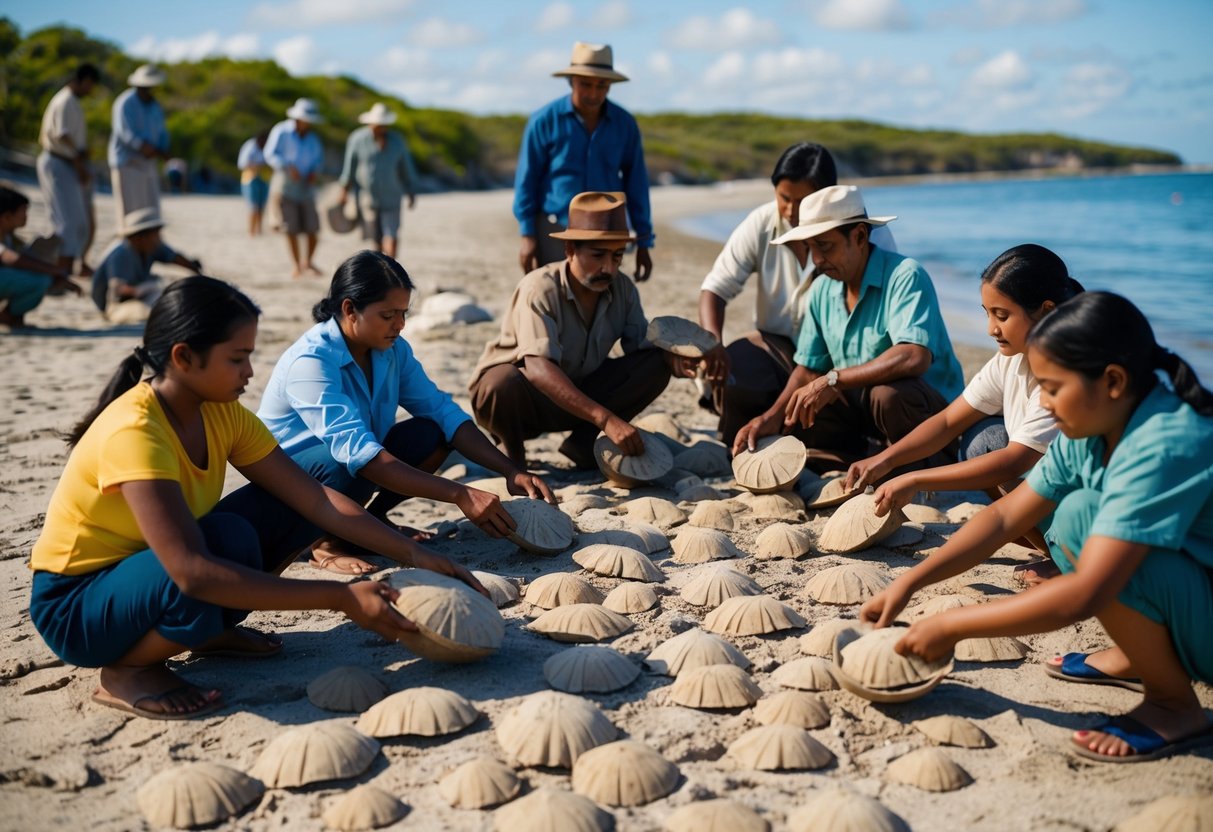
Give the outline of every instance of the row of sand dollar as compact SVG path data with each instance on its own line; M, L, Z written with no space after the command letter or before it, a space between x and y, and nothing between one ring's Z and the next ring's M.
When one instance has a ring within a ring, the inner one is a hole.
M613 810L661 801L687 783L677 764L643 741L625 736L591 697L626 690L643 677L673 679L650 695L667 707L741 716L754 725L730 743L717 764L739 771L822 771L837 767L840 734L826 736L833 716L821 692L843 689L860 697L848 711L927 696L961 662L1016 662L1029 650L1015 638L962 641L952 659L931 663L894 653L897 628L870 632L854 618L831 615L813 623L763 588L763 563L775 559L803 559L808 566L799 594L804 602L826 610L854 609L892 580L880 552L911 547L954 528L972 508L947 513L920 504L878 519L870 494L844 492L840 478L819 478L805 471L806 451L795 437L773 437L731 460L721 444L692 436L664 413L640 419L646 453L628 458L601 436L596 451L606 480L563 488L560 509L535 500L509 499L520 563L543 557L558 569L529 581L477 571L492 601L449 579L419 570L398 570L386 578L401 591L397 605L419 628L404 646L424 660L471 664L503 648L507 631L574 645L551 655L541 669L551 690L530 694L492 724L496 756L477 755L439 776L435 786L448 805L471 812L493 811L492 824L502 832L615 829ZM285 730L267 745L247 774L215 763L188 763L163 772L140 788L138 802L150 824L182 828L214 824L243 812L269 789L297 789L362 777L381 754L380 740L453 737L487 719L478 703L439 687L413 687L393 693L374 673L344 665L311 681L307 697L320 709L358 715L354 721L331 719ZM957 716L941 715L911 723L923 743L886 764L883 780L941 794L969 786L974 777L941 748L988 749L996 744L982 728ZM786 818L789 830L902 830L909 826L877 799L831 778L809 794ZM367 829L391 825L409 812L401 798L364 783L328 802L321 819L329 829ZM667 830L770 830L770 822L740 800L698 799L667 814ZM676 596L693 614L679 616L677 633L638 657L604 644L653 625L656 610ZM765 691L751 675L753 664L742 648L746 638L797 639L798 658L765 669L779 691ZM1163 829L1150 818L1208 817L1211 801L1166 798L1124 823L1124 829ZM906 611L906 620L981 600L966 594L938 595ZM567 771L567 788L527 788L525 770ZM476 533L460 522L455 535Z

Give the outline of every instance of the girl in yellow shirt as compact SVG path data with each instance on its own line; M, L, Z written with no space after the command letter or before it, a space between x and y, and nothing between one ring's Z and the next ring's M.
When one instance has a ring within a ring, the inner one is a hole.
M167 668L165 660L183 652L264 656L281 650L280 640L238 625L250 610L334 609L391 640L416 627L392 607L396 592L385 584L287 580L277 576L296 553L327 531L404 563L457 577L483 593L483 588L468 572L367 515L358 504L318 483L290 460L257 417L237 402L252 374L250 358L255 346L259 309L234 287L208 277L190 277L172 284L152 309L141 346L123 361L93 409L68 437L74 447L48 509L44 529L32 552L31 620L51 649L68 663L102 669L94 701L150 718L181 720L220 708L221 692L191 686ZM221 500L225 467L229 462L252 483Z

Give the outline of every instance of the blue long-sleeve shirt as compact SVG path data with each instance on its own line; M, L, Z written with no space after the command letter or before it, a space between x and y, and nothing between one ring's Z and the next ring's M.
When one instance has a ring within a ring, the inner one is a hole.
M514 211L522 235L536 235L536 217L542 213L556 216L560 224L567 226L569 204L576 194L588 191L624 191L629 219L641 246L650 248L654 243L649 196L649 183L640 132L633 115L607 99L600 122L593 134L589 134L573 107L570 95L557 99L534 113L526 125L516 169Z
M309 328L279 359L267 385L258 414L286 452L291 454L321 444L327 445L332 457L354 475L383 449L381 442L396 421L397 407L403 407L411 416L428 418L437 423L448 441L470 417L430 380L405 339L399 337L389 349L371 351L372 385L351 355L335 318Z
M288 119L277 124L272 128L263 151L266 162L273 168L279 178L282 195L287 198L300 201L311 199L313 190L306 180L309 175L320 171L324 162L324 151L320 140L314 129L303 135L298 134L294 119ZM288 167L295 167L301 178L297 181L292 179L286 173Z
M112 106L112 128L108 145L108 162L111 167L121 167L136 159L141 158L141 149L145 144L166 152L169 146L169 137L162 108L157 101L144 102L138 96L135 88L130 88L118 95Z

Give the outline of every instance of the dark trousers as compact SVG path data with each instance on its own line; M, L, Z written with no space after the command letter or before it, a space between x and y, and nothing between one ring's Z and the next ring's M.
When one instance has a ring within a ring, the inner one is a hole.
M570 434L561 447L561 452L581 467L594 467L592 448L599 429L564 410L533 386L519 366L510 363L491 367L472 385L472 407L476 419L509 454L524 447L524 440L552 431L571 430ZM646 349L606 361L593 372L575 383L580 391L621 418L630 421L663 392L671 377L662 350Z
M738 430L752 419L762 414L775 400L783 390L795 366L793 360L795 345L792 340L783 336L754 330L729 344L726 349L731 363L731 373L727 383L714 385L713 404L720 415L719 430L724 444L731 446Z

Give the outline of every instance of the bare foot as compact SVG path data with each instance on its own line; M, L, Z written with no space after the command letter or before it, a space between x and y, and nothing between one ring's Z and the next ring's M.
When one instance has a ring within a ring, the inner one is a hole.
M1150 701L1144 701L1126 715L1157 734L1170 744L1195 736L1210 730L1210 721L1200 707L1172 710ZM1097 754L1113 757L1128 757L1141 752L1141 749L1135 749L1124 740L1114 735L1092 730L1080 730L1073 733L1073 742Z
M317 568L342 574L353 575L362 575L377 571L378 567L344 551L340 547L339 543L331 538L325 538L312 546L312 554L311 565Z
M155 714L186 716L209 708L222 699L222 693L216 689L204 690L186 682L162 664L143 667L110 666L101 668L95 700L113 706L124 705L131 709L140 710Z
M298 278L302 276L302 271L300 265L295 265L291 272L291 278Z
M1134 671L1127 657L1121 648L1114 646L1106 649L1087 654L1086 661L1087 665L1107 675L1124 679L1134 679L1138 676ZM1060 656L1054 656L1047 660L1049 664L1055 667L1060 667L1064 657Z
M313 263L309 262L306 267L307 271L313 275L318 276L322 276L323 272Z

